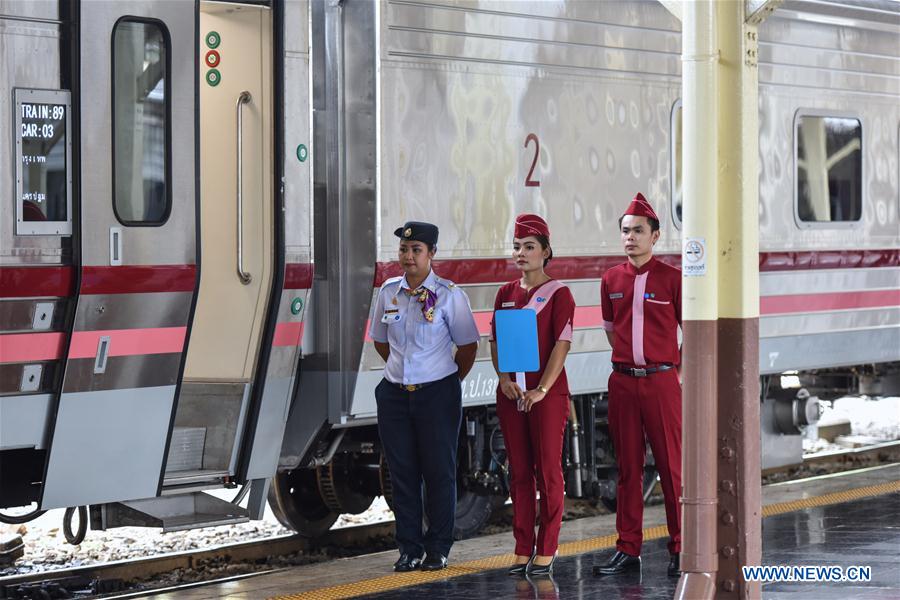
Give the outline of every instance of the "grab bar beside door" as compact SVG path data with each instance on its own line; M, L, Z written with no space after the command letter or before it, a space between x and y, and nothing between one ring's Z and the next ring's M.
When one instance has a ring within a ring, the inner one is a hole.
M243 270L243 240L242 225L243 221L242 200L242 109L243 105L251 101L252 97L249 91L242 91L237 100L236 107L237 133L237 150L236 154L237 158L236 172L237 198L237 274L242 284L246 285L250 283L252 279L251 274Z

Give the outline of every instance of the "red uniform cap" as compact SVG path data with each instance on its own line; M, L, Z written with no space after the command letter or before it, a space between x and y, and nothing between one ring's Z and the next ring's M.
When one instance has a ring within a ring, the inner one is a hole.
M659 221L659 218L652 207L643 195L639 192L638 192L623 215L643 216L649 218Z
M534 214L522 214L517 216L515 222L514 237L519 239L530 236L543 236L549 239L550 235L549 228L545 220L539 216Z

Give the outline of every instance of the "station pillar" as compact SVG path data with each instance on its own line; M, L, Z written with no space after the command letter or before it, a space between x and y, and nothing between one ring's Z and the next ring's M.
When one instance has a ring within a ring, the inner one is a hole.
M681 575L675 598L697 600L715 597L717 570L716 426L718 319L718 181L717 177L719 60L716 1L698 0L681 4L682 31L683 199L682 225L683 267L682 312L683 346L683 446L682 469L683 473Z
M761 564L761 528L759 344L759 187L757 27L782 0L701 0L679 3L663 2L682 22L683 82L683 284L684 380L682 577L676 590L675 598L759 598L760 584L744 582L740 567Z

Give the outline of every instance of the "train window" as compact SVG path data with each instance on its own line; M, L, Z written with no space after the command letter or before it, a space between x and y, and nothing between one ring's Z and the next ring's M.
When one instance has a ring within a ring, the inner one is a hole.
M71 235L71 179L70 92L62 90L47 90L15 89L16 171L16 235Z
M671 167L670 178L670 192L672 217L676 227L680 229L682 221L682 102L679 98L675 103L671 112L670 133L670 163Z
M798 223L830 223L859 221L862 215L862 128L860 120L850 117L809 114L798 114L795 122L796 156L796 177L795 204Z
M161 23L123 19L116 24L113 35L113 173L114 207L118 219L125 225L160 225L167 219L170 207L169 180L169 96L168 81L169 51L168 35Z

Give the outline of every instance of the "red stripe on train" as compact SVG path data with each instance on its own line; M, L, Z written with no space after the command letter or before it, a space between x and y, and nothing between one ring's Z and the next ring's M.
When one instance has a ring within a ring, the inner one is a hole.
M804 294L773 296L764 296L760 298L760 315L768 315L802 313L826 311L900 306L900 290L877 290L874 291L840 292L824 294Z
M68 359L94 358L97 354L100 337L109 336L108 356L131 356L156 354L179 353L183 352L187 327L168 327L164 328L151 328L89 331L79 331L72 334Z
M97 294L170 292L185 292L195 290L196 265L147 265L149 266L84 267L82 293ZM900 249L871 250L768 252L760 253L760 272L830 269L900 267ZM0 266L0 298L29 297L67 297L73 294L73 268L65 266L34 266L18 267ZM516 279L520 273L507 258L494 259L475 259L435 260L435 268L444 277L461 284L500 283ZM546 270L558 279L598 279L607 268L621 264L622 256L597 256L593 257L560 257L553 260ZM309 289L312 284L314 266L309 263L294 263L285 266L285 289ZM375 287L379 286L388 278L403 273L398 265L392 262L376 264ZM664 254L657 257L662 261L679 266L680 255Z
M304 323L300 322L283 322L277 323L273 339L273 346L278 347L295 347L299 345L302 337Z
M285 265L285 272L284 285L283 289L288 290L310 289L312 285L314 264L308 263L292 263Z
M57 266L33 266L29 267L0 267L0 298L46 297L64 297L71 296L73 292L73 272L71 267Z
M47 332L45 333L33 333L0 335L0 363L34 362L39 361L54 360L60 358L62 354L66 336L63 332Z
M834 250L814 251L766 252L760 253L760 272L800 270L896 267L900 265L900 249L877 249L875 250Z
M140 265L136 266L98 267L85 267L82 276L82 293L94 295L101 294L171 292L191 292L195 289L196 265ZM30 267L0 267L0 297L67 297L73 295L73 268L57 266L34 266ZM310 289L313 277L313 265L309 263L285 265L285 289Z
M765 252L759 254L759 267L761 272L806 270L893 267L900 266L900 249L873 250ZM435 271L441 276L460 284L504 283L520 277L520 272L508 258L468 259L434 260ZM616 256L557 257L547 265L547 273L553 277L564 280L599 279L605 271L624 262L624 257ZM379 288L386 279L403 274L402 270L396 262L377 263L374 286ZM663 262L680 267L681 256L674 254L661 254L656 257Z
M760 298L760 316L772 316L780 314L797 314L849 309L885 308L900 307L900 290L880 290L876 291L846 292L819 294L808 294L781 296L768 296ZM575 310L574 322L576 330L600 328L603 322L601 306L577 306ZM474 311L474 317L478 331L483 337L490 334L490 325L493 311ZM368 343L372 341L368 333L370 322L367 322L365 338Z
M86 295L169 292L193 292L196 284L196 265L138 265L109 267L105 266L83 267L80 293Z
M186 327L82 331L73 332L68 359L96 358L101 335L109 337L108 356L130 356L156 354L179 353L183 351L187 331ZM65 334L61 332L14 334L0 336L0 363L28 362L56 360L63 357Z

